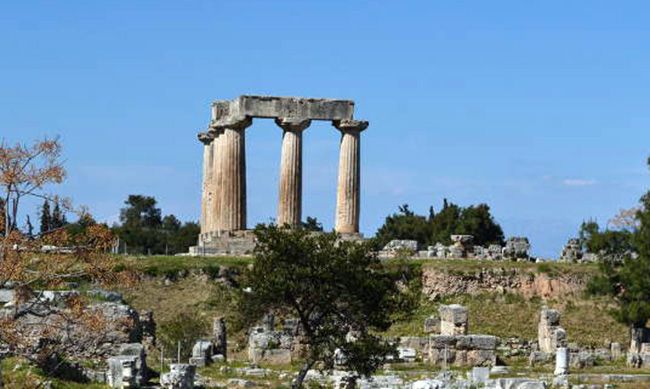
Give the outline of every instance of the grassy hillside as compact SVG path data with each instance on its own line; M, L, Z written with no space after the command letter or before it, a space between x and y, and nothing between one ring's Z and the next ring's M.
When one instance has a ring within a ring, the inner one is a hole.
M440 304L460 303L467 306L470 313L470 329L472 333L490 334L505 338L516 337L534 340L537 336L537 325L540 309L545 306L562 311L562 325L567 331L569 341L600 347L611 341L618 341L626 345L628 338L627 329L613 320L608 314L611 304L605 300L587 298L581 295L569 295L554 299L544 299L537 297L526 298L520 294L486 290L484 294L447 296L432 301L422 295L419 307L413 315L401 319L386 333L391 336L424 335L422 327L424 319L431 315L436 315ZM146 257L119 260L149 275L132 288L123 291L127 300L138 310L154 310L157 322L164 322L180 312L190 310L209 320L213 316L220 315L231 316L233 307L227 287L211 279L223 267L241 270L252 263L252 258L215 257L211 258L167 257ZM551 278L563 276L589 277L598 272L596 265L549 263L498 262L465 260L408 260L387 262L389 266L405 266L416 272L429 269L456 275L471 275L486 269L497 271L508 271L513 269L529 275L543 274ZM163 281L168 276L175 276L173 281ZM177 274L185 275L178 279Z

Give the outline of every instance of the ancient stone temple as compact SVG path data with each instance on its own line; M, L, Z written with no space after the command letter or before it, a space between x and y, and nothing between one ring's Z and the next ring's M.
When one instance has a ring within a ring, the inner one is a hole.
M335 230L344 235L353 236L359 234L360 200L360 133L368 127L368 122L353 119L354 102L350 100L325 99L244 95L230 101L215 101L212 105L212 119L206 132L199 133L198 137L203 145L203 181L201 211L201 233L199 237L199 246L191 249L193 254L228 253L242 253L250 248L251 239L246 227L246 167L245 134L247 128L252 125L254 118L272 118L283 132L281 151L277 225L293 227L300 225L302 214L302 145L303 133L314 119L328 121L341 133Z

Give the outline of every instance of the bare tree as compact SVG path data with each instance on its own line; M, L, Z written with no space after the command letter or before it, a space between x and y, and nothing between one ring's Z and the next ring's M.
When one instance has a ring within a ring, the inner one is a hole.
M60 158L62 149L58 138L36 141L31 145L17 143L11 147L5 139L0 142L0 185L6 209L4 223L5 236L9 236L11 232L17 228L17 217L21 201L24 197L35 197L51 199L56 196L48 196L45 192L45 186L49 184L60 184L65 179L66 173Z
M114 243L114 236L106 226L90 223L72 239L65 228L38 235L31 239L17 228L16 222L22 199L30 196L62 202L59 197L45 193L45 187L49 184L61 184L65 178L65 170L60 160L61 145L57 138L37 142L30 146L19 144L9 147L5 141L0 142L0 193L6 205L6 216L0 223L5 232L0 241L0 289L11 289L14 297L10 307L0 308L0 348L6 348L10 354L25 357L46 367L46 372L52 372L59 367L60 362L52 364L52 358L83 346L80 342L87 342L95 334L100 335L106 322L100 312L89 307L86 299L78 293L65 294L56 301L46 295L44 291L64 288L69 282L81 279L101 284L129 283L132 279L131 273L116 271L116 262L108 253ZM90 338L69 336L72 327L83 328ZM65 249L43 250L47 246L58 248L68 246L71 241L73 247ZM90 218L85 208L81 208L80 217ZM66 202L67 209L73 208Z

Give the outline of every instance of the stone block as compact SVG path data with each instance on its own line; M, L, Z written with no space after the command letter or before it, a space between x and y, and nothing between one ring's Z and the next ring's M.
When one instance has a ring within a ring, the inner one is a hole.
M553 354L543 352L539 351L532 351L529 357L529 364L530 366L534 366L541 365L549 363L553 360Z
M595 355L588 351L581 351L577 353L570 353L569 360L569 364L572 368L579 369L583 369L587 367L595 366ZM558 348L558 351L562 349L564 348Z
M643 342L644 343L650 342L650 329L646 328L632 328L630 331L630 348L629 353L640 353Z
M423 329L425 333L429 334L434 333L439 334L440 332L440 318L433 316L429 316L431 317L426 318L424 322L424 327Z
M201 339L196 341L192 349L192 358L210 358L213 353L213 349L214 349L213 345L212 340L208 339Z
M196 366L189 364L172 364L170 367L170 372L161 375L161 384L163 388L170 389L194 389L195 373Z
M292 360L291 350L287 349L260 349L256 348L254 349L249 349L249 356L250 360L254 363L262 363L274 365L282 365L291 364Z
M493 366L496 362L496 354L494 350L468 350L466 355L466 360L465 364L469 366Z
M464 335L468 334L468 312L466 307L456 304L450 305L441 305L439 309L441 324L441 335Z
M610 344L610 348L611 356L613 360L617 360L621 358L622 356L622 349L621 344L617 342L614 342Z
M192 357L189 359L189 363L196 366L200 368L207 366L209 362L212 360L205 357Z
M470 349L485 350L495 350L497 346L498 342L498 338L494 336L486 335L470 335L466 337L470 339Z
M403 362L410 363L411 363L415 362L417 357L417 353L416 349L409 347L398 347L397 350L398 355L398 359Z
M472 383L476 385L485 385L486 381L489 379L490 375L490 369L486 367L474 367L471 371L471 375Z
M540 351L547 353L555 353L557 348L566 346L566 333L563 328L559 326L561 315L559 311L552 309L545 308L541 310L540 319L538 326L538 342Z
M392 240L384 247L383 251L393 252L405 250L405 251L409 251L414 253L418 251L418 242L414 240Z
M438 335L429 337L429 344L431 348L438 349L444 349L445 347L450 348L456 348L456 344L458 340L458 336L441 335Z
M144 346L140 343L127 343L121 345L118 352L119 356L130 356L135 357L135 367L134 371L135 377L135 382L137 385L141 385L147 381L148 377L147 375L148 371L146 364L146 354Z
M424 353L428 352L427 347L428 349L429 341L428 337L399 337L399 346L406 347L414 348L417 352Z
M136 362L137 356L116 356L118 357L109 358L107 362L108 366L107 378L108 384L111 388L117 388L121 389L127 387L132 387L136 385L136 377L137 373Z

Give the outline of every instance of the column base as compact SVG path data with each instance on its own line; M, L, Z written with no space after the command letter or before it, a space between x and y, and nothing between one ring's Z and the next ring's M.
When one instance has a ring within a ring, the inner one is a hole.
M199 245L190 247L189 252L189 256L251 256L255 247L255 236L253 230L242 230L240 231L215 231L199 234ZM365 239L362 233L339 233L341 241L364 241ZM317 235L322 234L325 232L313 232L310 234Z

